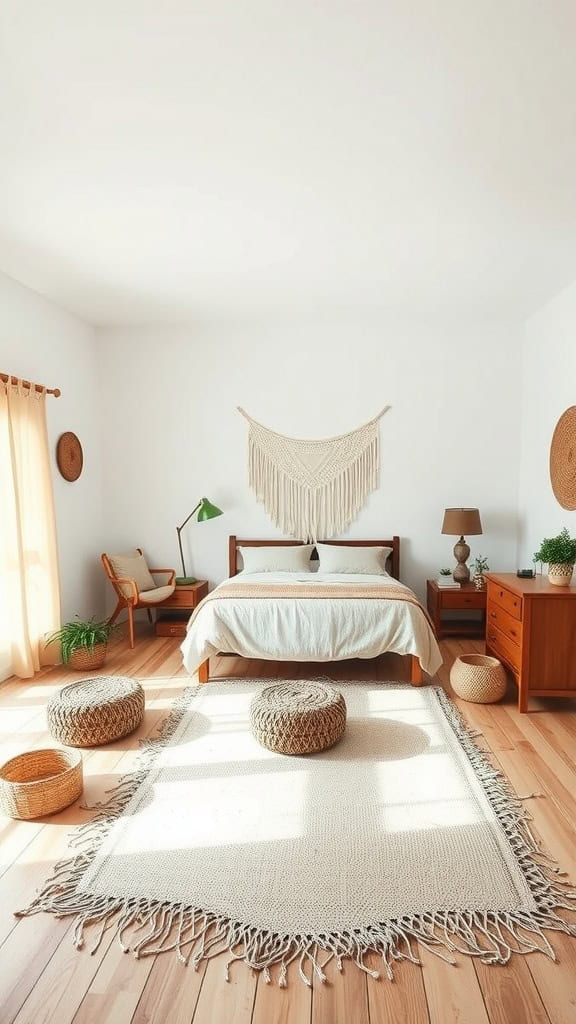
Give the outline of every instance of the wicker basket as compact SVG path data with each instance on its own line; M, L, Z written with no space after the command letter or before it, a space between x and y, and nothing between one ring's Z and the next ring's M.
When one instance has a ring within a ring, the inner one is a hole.
M477 703L492 703L498 701L504 696L506 689L506 676L504 668L498 659L484 655L471 654L459 656L454 662L450 672L450 683L457 696L467 701Z
M72 653L68 662L69 667L79 670L86 671L95 670L102 667L106 661L107 649L107 644L97 644L92 651L85 647L78 648Z
M9 817L28 820L53 814L72 804L81 794L83 787L83 769L81 754L76 750L43 749L24 753L13 758L0 767L0 811Z

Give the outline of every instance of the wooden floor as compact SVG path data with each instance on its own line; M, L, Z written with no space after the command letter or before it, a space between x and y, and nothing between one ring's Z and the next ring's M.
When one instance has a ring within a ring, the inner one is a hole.
M229 984L225 982L221 957L198 969L184 968L171 953L138 961L122 953L111 932L94 956L71 946L71 921L44 915L18 920L11 913L26 904L66 849L69 829L91 816L76 805L55 817L32 823L0 818L0 1024L88 1024L389 1024L576 1024L576 940L558 934L554 941L559 963L552 963L541 954L514 957L509 967L489 967L464 956L454 968L421 950L423 969L409 963L398 964L394 982L372 980L350 964L328 984L306 988L292 973L287 990L270 985L241 965L235 965ZM490 748L519 794L541 792L529 805L538 833L563 868L576 880L576 768L576 703L534 701L532 714L519 716L512 684L504 703L493 706L459 704L467 720L484 735L480 742ZM188 678L182 670L176 640L155 638L143 630L133 653L122 643L115 646L105 672L138 676L146 688L147 711L139 733L103 748L84 752L86 801L93 804L132 766L140 737L151 735ZM45 702L52 692L77 676L61 669L50 669L31 681L11 680L0 686L0 761L25 749L51 744L45 725ZM333 678L407 678L403 659L387 656L373 663L352 662L328 667ZM226 658L212 670L241 675L307 676L310 667L259 663ZM448 672L454 657L465 651L483 650L479 642L456 640L441 643L445 661L438 680L449 689Z

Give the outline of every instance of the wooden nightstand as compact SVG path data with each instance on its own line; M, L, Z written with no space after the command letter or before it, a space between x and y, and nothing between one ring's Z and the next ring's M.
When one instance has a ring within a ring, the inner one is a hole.
M437 581L428 579L427 584L427 608L434 625L438 641L446 636L453 636L484 637L486 620L486 588L478 590L473 583L463 584L457 589L439 587ZM480 613L475 618L458 619L450 616L450 612L472 610Z
M176 587L173 593L159 608L155 625L155 635L160 636L184 637L186 633L186 625L194 609L208 593L208 581L198 580L193 584Z

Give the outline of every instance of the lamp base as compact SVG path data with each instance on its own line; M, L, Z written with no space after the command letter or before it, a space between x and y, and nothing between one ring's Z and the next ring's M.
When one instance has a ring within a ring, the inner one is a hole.
M453 576L454 580L460 583L467 583L470 579L470 572L466 562L470 554L470 548L462 535L454 547L453 552L458 564L456 566L453 571Z
M178 588L178 586L188 586L193 584L197 582L197 579L194 577L184 576L186 577L175 577L175 584Z

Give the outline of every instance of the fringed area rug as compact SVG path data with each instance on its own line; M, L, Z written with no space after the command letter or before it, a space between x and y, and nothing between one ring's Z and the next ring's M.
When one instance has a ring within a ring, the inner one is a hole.
M382 955L383 972L391 977L394 960L417 960L417 942L451 961L456 952L478 956L486 963L505 963L513 952L540 950L554 957L546 933L555 930L576 934L576 927L563 912L572 908L576 893L538 848L522 803L477 747L448 697L438 688L362 682L339 686L348 706L347 732L334 748L308 757L286 757L263 749L249 732L249 703L262 681L228 680L187 692L166 724L162 737L144 751L141 771L123 780L93 821L77 831L75 857L56 866L54 875L23 915L42 911L75 916L74 944L97 947L106 929L115 928L122 946L139 957L169 950L195 965L226 950L228 963L238 960L285 985L288 963L298 959L301 978L309 984L313 974L324 981L326 962L350 957L365 971L364 954L373 949Z

